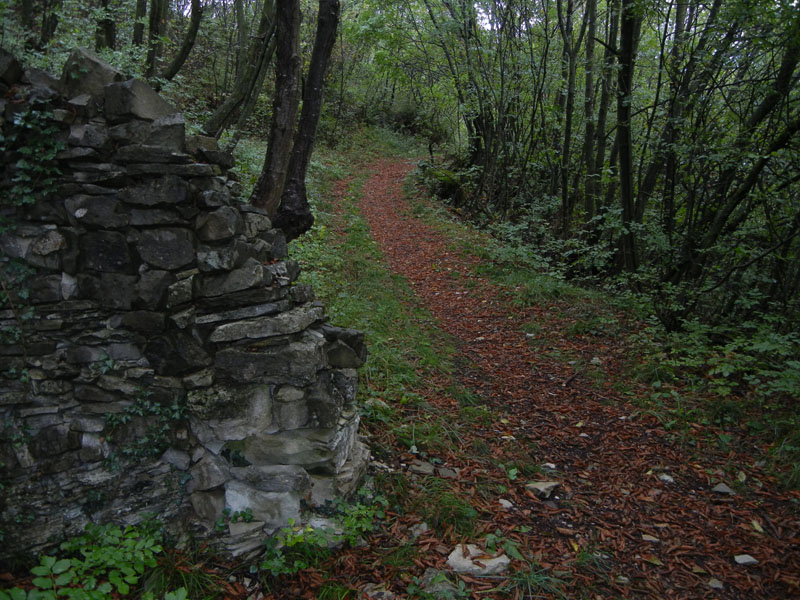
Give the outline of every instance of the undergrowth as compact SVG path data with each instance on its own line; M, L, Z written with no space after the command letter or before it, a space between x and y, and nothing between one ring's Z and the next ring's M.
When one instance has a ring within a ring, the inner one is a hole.
M42 555L39 559L39 564L31 569L30 590L17 587L0 591L0 600L54 600L60 597L78 600L107 600L129 595L147 600L162 598L166 600L187 600L186 587L165 587L151 582L145 587L143 583L149 574L159 568L159 562L165 555L159 528L144 526L123 528L112 524L101 526L88 524L84 534L66 541L60 545L61 554L55 555ZM218 582L209 583L209 588L219 587ZM198 593L191 598L202 598L208 596Z

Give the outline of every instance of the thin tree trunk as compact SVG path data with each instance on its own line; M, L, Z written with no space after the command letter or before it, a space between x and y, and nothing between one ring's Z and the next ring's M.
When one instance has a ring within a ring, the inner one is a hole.
M671 243L675 225L675 190L677 178L678 162L676 152L670 151L666 156L663 212L664 229L668 239ZM676 9L673 44L670 54L670 61L675 69L680 64L683 54L682 50L685 27L687 3L682 0L678 0ZM675 77L671 83L672 96L674 100L672 104L669 118L673 123L680 117L683 107L681 100L678 95L679 80ZM666 138L668 148L673 148L676 141L676 129L671 126Z
M592 182L590 195L596 210L604 203L600 202L602 187L602 174L606 159L606 126L609 108L612 95L614 62L617 44L619 9L619 0L613 0L609 6L609 19L603 63L603 77L597 123L597 130L596 134L597 142L593 166L591 170Z
M200 0L191 0L191 19L187 32L180 49L167 68L161 74L162 79L172 80L186 61L194 45L201 21L203 13L203 8Z
M52 2L45 1L43 5L41 27L37 49L42 49L47 45L54 35L58 25L59 19L57 12L61 5L61 0L55 0Z
M254 111L257 101L268 71L268 67L276 45L276 37L273 35L269 44L266 48L263 58L259 62L258 68L253 80L252 88L244 105L240 108L235 130L229 145L225 148L226 152L232 153L238 144L246 127L247 122Z
M300 17L299 0L277 0L276 18L277 22L276 79L272 118L267 151L263 169L250 198L251 204L265 209L270 217L276 217L287 176L293 141L293 135L299 100L301 60L299 50Z
M697 44L679 75L679 80L673 83L673 96L671 100L671 114L678 116L685 112L691 112L691 107L704 95L698 92L706 87L707 83L712 77L715 70L711 65L699 73L695 71L701 64L699 58L713 50L718 58L709 62L713 65L725 55L724 48L734 42L738 27L732 26L718 48L708 49L712 34L717 28L717 18L722 6L722 0L714 0L704 27ZM646 172L639 190L637 213L643 215L646 203L653 193L663 169L671 161L665 154L677 152L674 147L682 128L677 118L669 118L656 147L656 151Z
M585 54L586 60L584 94L584 117L586 121L583 152L583 163L585 170L584 188L583 192L584 198L584 222L589 221L594 215L594 198L591 192L594 182L593 156L595 132L594 97L594 71L595 67L594 52L596 29L596 0L587 0L587 34Z
M238 51L236 59L236 74L237 80L243 76L243 69L246 69L249 49L250 45L249 42L250 30L248 22L245 15L243 0L234 0L234 11L238 42Z
M163 44L160 37L165 33L167 13L169 7L168 0L151 0L150 6L148 40L148 48L145 73L148 78L155 74L157 63L162 51Z
M324 82L328 64L336 39L340 13L340 0L320 0L316 35L307 77L305 82L301 117L292 152L287 181L275 222L275 226L283 230L289 240L294 239L309 229L313 224L313 217L307 200L305 178L312 152L323 99Z
M114 49L116 41L116 27L114 19L108 14L109 0L100 0L101 7L104 11L103 17L98 21L95 33L95 50L106 48Z
M573 121L576 86L577 57L587 26L587 11L584 12L579 35L577 40L573 40L573 0L568 0L566 22L562 24L561 4L559 0L559 25L562 35L567 71L567 82L566 97L562 105L564 116L563 141L561 145L561 153L559 170L561 203L561 235L565 238L569 236L573 209L572 196L569 186L569 176L572 141L572 125Z
M135 19L133 30L132 41L134 45L142 45L144 40L144 31L145 29L144 20L147 14L147 0L136 0Z
M556 122L553 145L557 158L552 167L550 194L554 196L561 196L561 186L562 180L560 175L563 164L563 144L562 127L564 120L566 104L566 95L564 87L568 85L569 74L570 48L573 30L572 21L573 0L568 0L566 21L563 12L563 0L557 0L558 25L562 40L561 69L561 78L555 101L556 109Z
M622 8L620 34L617 117L617 124L619 147L620 191L623 231L620 241L621 262L624 269L630 272L636 271L637 261L634 235L632 230L634 214L633 157L631 124L632 84L633 80L637 21L635 10L636 0L622 0Z
M275 50L275 33L276 23L275 14L276 6L274 1L265 0L262 10L257 36L252 40L245 60L235 81L233 91L208 119L203 128L205 134L214 137L218 138L231 122L237 109L246 103L260 92L264 77L258 75L264 72Z

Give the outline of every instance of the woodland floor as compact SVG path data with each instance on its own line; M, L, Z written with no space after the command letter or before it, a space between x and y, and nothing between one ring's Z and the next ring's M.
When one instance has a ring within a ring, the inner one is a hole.
M461 577L473 598L707 598L774 599L800 597L800 494L784 491L747 453L694 442L676 441L655 418L618 397L615 385L628 349L614 336L582 335L566 336L556 305L516 308L513 297L475 272L479 258L453 246L443 233L416 217L403 192L403 181L414 165L399 159L380 159L371 164L357 204L391 270L407 280L419 300L435 318L436 325L452 337L460 357L455 378L489 408L488 417L459 427L457 442L429 461L459 470L457 478L446 482L453 492L468 499L477 512L471 538L460 534L457 527L436 527L415 539L409 529L422 519L412 513L388 514L388 529L374 533L366 545L337 556L335 569L303 574L284 593L310 597L322 578L334 577L352 589L382 582L399 597L406 597L407 584L429 567L446 570L446 557L456 544L477 542L489 532L516 543L527 561L515 560L509 573L493 577ZM424 489L424 475L410 474L407 467L417 458L405 446L385 447L393 441L372 434L373 452L388 470L405 473ZM432 381L427 389L417 390L434 410L457 420L460 402L447 393L448 382ZM560 483L548 499L537 498L524 484L536 479ZM407 565L391 566L385 558L414 545L413 559ZM737 564L736 555L750 554L758 563L750 566ZM730 494L711 491L721 481L736 489ZM347 192L347 181L336 184L334 195L340 198ZM511 475L496 465L523 465ZM601 381L590 376L592 366L603 370ZM498 500L509 500L512 508L505 509ZM534 322L536 335L524 331ZM560 353L575 360L556 360ZM534 465L532 476L523 466ZM404 418L414 419L413 409Z

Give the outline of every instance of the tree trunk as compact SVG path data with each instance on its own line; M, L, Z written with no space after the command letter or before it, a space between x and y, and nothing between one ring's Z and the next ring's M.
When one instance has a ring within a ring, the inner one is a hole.
M148 40L148 48L145 73L148 78L155 74L158 60L161 54L163 45L161 39L162 35L165 33L166 25L167 13L169 6L168 0L151 0L150 6Z
M108 12L109 6L109 0L101 0L101 6L104 11L104 15L98 22L95 34L95 50L106 48L114 49L116 40L116 27L114 19Z
M162 79L172 80L186 61L194 45L201 21L203 13L203 8L200 0L191 0L191 19L187 32L180 49L167 68L161 74Z
M340 0L319 0L319 9L316 35L307 77L305 82L301 117L293 147L286 186L283 193L275 225L284 231L290 241L310 229L314 221L306 195L305 178L313 147L323 99L324 81L328 63L335 43L340 13Z
M41 27L37 49L42 49L47 45L54 35L59 21L58 10L61 6L61 0L55 0L51 2L45 1L43 5Z
M257 35L251 42L244 61L240 66L233 90L226 100L217 108L205 124L203 128L205 134L214 137L218 138L233 120L236 110L256 97L260 91L267 65L271 59L276 44L275 33L276 23L275 14L276 6L274 1L265 0L262 11Z
M634 222L634 199L631 121L632 87L634 68L634 51L637 26L637 17L635 13L636 0L622 0L622 15L621 13L618 85L617 122L619 154L620 198L622 210L623 233L620 239L620 247L622 268L632 273L637 267L637 261L634 235L631 228Z
M606 125L610 103L613 93L613 75L615 55L617 44L619 9L619 0L612 0L609 6L609 19L603 63L603 79L598 110L597 127L596 135L597 143L593 165L591 169L591 190L589 194L596 211L603 204L600 200L602 188L602 175L606 160Z
M246 67L248 57L250 30L249 24L245 16L243 0L234 0L234 12L236 25L238 50L236 58L236 67L235 71L237 80L243 76L243 71Z
M675 191L677 179L678 166L677 153L673 150L668 152L665 167L665 175L663 211L664 228L667 238L671 244L675 223ZM683 0L678 0L676 10L673 44L669 59L672 63L673 68L677 68L682 60L687 3ZM670 113L670 119L673 123L682 115L683 106L678 91L679 83L677 79L673 79L671 83L672 96L673 100ZM667 148L674 148L676 141L676 129L671 126L666 136Z
M585 55L586 62L585 71L584 100L584 117L586 122L585 129L583 153L583 164L585 169L584 190L584 222L589 221L594 215L594 199L591 191L594 183L593 155L595 134L594 107L594 71L595 67L594 52L596 29L596 0L587 0L586 14L587 26L587 33Z
M576 87L577 57L587 27L587 12L584 13L577 41L573 39L573 15L574 7L573 0L568 0L565 17L562 12L562 2L559 0L557 4L559 23L559 29L563 40L562 69L562 77L566 76L566 95L559 98L559 107L563 113L563 136L560 151L560 158L558 168L559 189L561 198L561 213L560 232L564 238L568 237L571 227L571 221L573 208L571 192L569 188L569 177L572 140L572 128Z
M241 138L246 126L246 124L253 112L268 71L269 62L275 50L276 40L272 34L269 45L266 47L263 58L259 62L257 70L252 80L252 86L246 101L239 111L235 130L230 143L225 149L226 152L233 153Z
M135 19L133 30L132 41L134 45L142 45L144 38L144 20L147 14L147 0L136 0Z
M265 209L272 219L276 216L286 180L293 142L293 135L299 100L301 60L299 50L300 17L299 0L278 0L276 14L277 24L276 71L276 82L268 146L263 169L250 198L251 204Z

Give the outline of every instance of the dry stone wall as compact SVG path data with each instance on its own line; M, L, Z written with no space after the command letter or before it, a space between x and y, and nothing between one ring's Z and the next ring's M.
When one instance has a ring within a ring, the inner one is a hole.
M185 135L184 118L144 82L126 78L87 51L75 51L59 81L38 70L24 71L12 56L0 53L0 121L6 141L3 157L3 219L16 225L0 235L5 302L0 311L2 373L0 377L0 529L6 537L0 558L22 550L35 551L81 530L88 521L136 523L150 512L174 527L212 535L224 510L253 513L252 523L230 523L221 540L236 554L256 549L264 535L300 516L302 502L314 506L353 490L363 473L368 455L357 434L359 420L355 405L357 370L367 356L362 333L329 325L309 286L297 283L299 266L288 258L285 238L262 210L241 203L230 156L218 151L213 139ZM58 154L49 164L58 169L50 193L30 206L9 206L14 185L23 171L25 137L13 137L17 121L29 111L48 111L47 126L55 125ZM21 267L27 270L24 278L13 279Z

